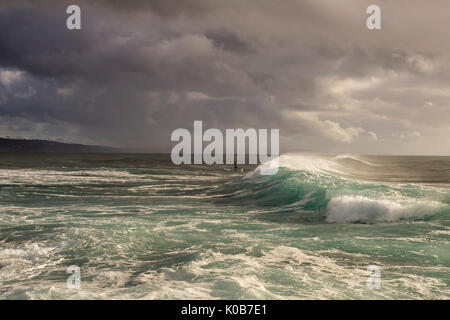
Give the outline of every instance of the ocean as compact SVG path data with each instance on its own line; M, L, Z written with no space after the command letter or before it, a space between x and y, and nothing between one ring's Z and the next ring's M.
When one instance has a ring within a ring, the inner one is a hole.
M450 299L450 157L321 155L307 154L282 154L278 174L271 176L259 175L257 166L244 165L240 171L228 165L172 165L169 155L117 154L5 154L0 155L0 299ZM79 288L68 288L68 266L79 267ZM367 285L374 277L373 268L378 270L378 287Z

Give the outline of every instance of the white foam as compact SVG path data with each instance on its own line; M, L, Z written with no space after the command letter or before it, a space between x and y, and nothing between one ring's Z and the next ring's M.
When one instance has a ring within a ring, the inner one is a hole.
M388 222L417 217L421 217L434 214L443 204L435 201L424 200L406 199L397 201L385 199L372 199L362 196L353 196L345 195L332 198L329 202L325 213L327 222Z
M18 280L22 280L31 278L46 268L57 264L60 258L55 255L56 247L48 247L35 243L27 243L19 247L12 247L0 248L0 264L1 262L0 282L13 279Z

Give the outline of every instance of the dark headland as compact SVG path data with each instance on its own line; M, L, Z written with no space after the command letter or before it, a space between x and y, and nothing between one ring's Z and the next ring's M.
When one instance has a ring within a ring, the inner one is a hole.
M45 140L12 139L8 138L0 138L0 152L43 152L78 153L114 153L122 151L115 148L109 147L67 143Z

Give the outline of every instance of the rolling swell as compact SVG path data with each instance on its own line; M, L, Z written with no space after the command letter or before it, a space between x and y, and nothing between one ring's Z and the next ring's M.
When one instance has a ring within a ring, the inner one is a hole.
M448 216L450 193L448 189L409 183L371 182L352 177L352 171L357 170L361 172L362 168L369 167L374 168L380 166L348 157L336 157L332 161L327 159L288 155L282 155L280 159L280 169L277 175L269 176L258 175L259 168L245 177L223 185L213 191L213 195L222 202L237 203L270 211L270 208L277 208L278 212L289 211L299 214L316 214L321 222L334 223L344 222L363 223L390 222L402 220L417 220L438 218L442 216Z

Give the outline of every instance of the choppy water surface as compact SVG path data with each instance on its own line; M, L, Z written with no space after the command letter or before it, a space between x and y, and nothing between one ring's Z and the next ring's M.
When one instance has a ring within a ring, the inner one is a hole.
M0 157L0 299L131 299L390 299L394 298L433 299L450 299L450 157L378 157L283 155L280 159L281 169L276 176L260 176L254 166L245 166L243 172L234 171L231 166L173 166L167 155L82 155L4 154ZM81 286L80 290L66 288L67 268L75 264L81 269ZM381 289L369 290L366 284L369 264L379 266L381 271Z

